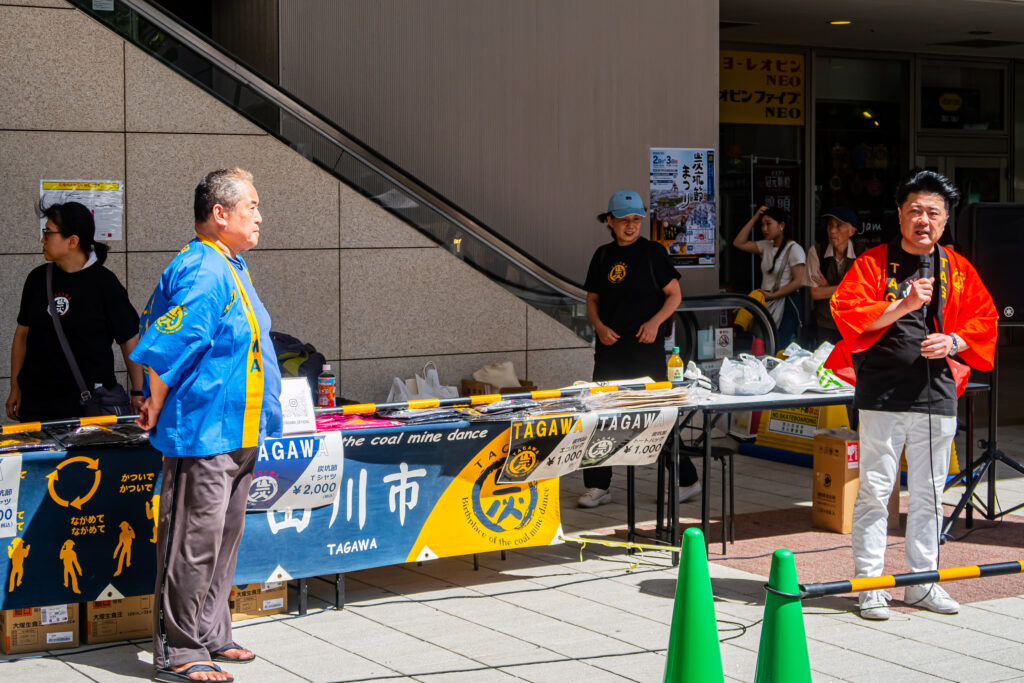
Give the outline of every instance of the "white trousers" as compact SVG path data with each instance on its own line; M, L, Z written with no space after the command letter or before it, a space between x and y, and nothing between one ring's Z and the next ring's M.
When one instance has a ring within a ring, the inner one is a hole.
M852 522L852 540L856 578L884 575L884 557L887 538L888 516L887 504L899 474L899 458L904 446L908 469L909 502L905 546L906 560L910 572L937 570L938 539L942 523L942 493L948 470L951 444L956 432L956 416L931 416L931 464L929 448L929 416L925 413L860 410L859 417L860 481Z

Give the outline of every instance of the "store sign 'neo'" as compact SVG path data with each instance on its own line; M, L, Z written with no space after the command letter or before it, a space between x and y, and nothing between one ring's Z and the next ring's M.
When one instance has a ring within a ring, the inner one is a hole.
M800 54L720 50L720 123L735 123L785 125L803 125L805 113L805 89L806 85L804 56Z

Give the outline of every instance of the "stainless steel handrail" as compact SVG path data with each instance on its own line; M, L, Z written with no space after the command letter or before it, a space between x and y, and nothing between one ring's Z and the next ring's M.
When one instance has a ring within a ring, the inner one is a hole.
M499 256L550 288L553 292L540 292L512 282L503 282L504 286L542 306L578 305L586 300L586 292L578 284L560 276L532 258L507 240L489 230L463 211L365 145L311 108L276 85L227 55L209 40L158 7L144 0L116 0L121 4L153 24L213 65L302 123L346 154L377 173L404 193L447 220L459 230L463 230ZM774 322L764 306L746 295L718 293L684 298L676 313L742 308L749 310L765 332L766 352L774 353L777 335ZM90 0L72 0L81 10L102 20L101 11L93 9ZM196 83L200 87L210 90L204 83ZM281 135L281 131L271 130L276 135ZM559 301L562 296L572 301Z
M211 46L209 40L160 9L143 0L119 0L125 5L157 26L173 34L175 38L279 107L305 124L412 197L429 207L533 277L560 293L576 300L585 300L586 292L576 284L541 265L510 242L495 234L426 186L401 170L298 100L251 70Z

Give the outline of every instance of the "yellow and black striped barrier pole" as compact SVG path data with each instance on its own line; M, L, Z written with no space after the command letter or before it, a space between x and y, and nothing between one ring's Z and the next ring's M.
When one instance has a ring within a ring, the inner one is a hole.
M374 413L379 410L405 410L428 409L443 407L472 406L492 404L502 400L528 399L533 400L545 400L624 390L643 390L652 391L691 386L693 381L686 380L673 382L668 381L645 383L627 383L616 385L588 386L577 388L570 388L502 394L489 394L441 399L421 399L402 402L354 404L316 409L317 415L326 414L359 415Z
M928 571L876 577L855 578L850 580L800 585L800 598L815 598L853 592L858 592L932 583L1024 573L1024 560L983 565L965 566Z
M67 427L76 428L82 426L107 425L132 422L139 416L135 415L126 415L122 416L112 415L72 418L40 422L28 422L4 425L0 429L0 434L5 435L39 431L49 427Z
M329 408L316 408L316 414L362 415L373 413L379 410L409 410L445 407L487 405L503 400L524 399L545 400L625 390L660 390L690 386L690 381L662 382L623 384L535 391L503 394L491 394L443 399L424 399L398 402L353 404ZM38 431L48 427L73 427L134 422L138 415L106 416L72 418L42 422L26 422L2 426L2 435Z

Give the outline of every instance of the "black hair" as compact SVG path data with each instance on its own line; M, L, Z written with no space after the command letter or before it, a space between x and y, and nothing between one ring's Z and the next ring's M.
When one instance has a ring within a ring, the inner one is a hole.
M766 216L771 218L781 225L789 227L791 223L791 218L789 212L777 207L769 207L763 212L762 217ZM782 253L787 245L791 240L787 231L783 230L782 234L783 238L779 248L775 251L768 269L770 272L774 272L778 255Z
M79 249L88 257L90 253L95 253L98 263L102 264L106 259L109 246L95 241L95 223L92 211L80 203L76 202L56 203L46 206L40 201L38 211L40 218L46 218L56 226L61 235L66 238L77 236L79 240Z
M902 206L910 194L919 193L937 194L943 197L947 214L951 213L961 198L960 192L954 183L947 177L934 171L917 168L912 170L896 190L896 203L898 207Z

